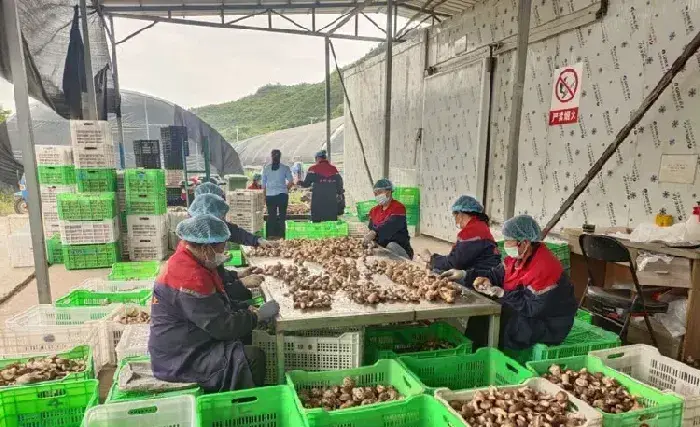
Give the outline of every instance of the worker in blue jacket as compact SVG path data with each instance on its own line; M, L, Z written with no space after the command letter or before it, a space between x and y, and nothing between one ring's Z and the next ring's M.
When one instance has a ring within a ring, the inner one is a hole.
M205 214L185 220L178 224L176 232L182 242L155 280L151 310L151 323L148 347L154 376L163 381L197 384L207 392L221 392L264 385L265 375L265 353L258 347L246 346L241 343L241 338L251 334L257 323L270 321L276 317L280 306L274 301L268 301L257 310L250 308L240 308L231 301L216 270L226 260L225 243L231 235L225 223L212 215Z
M464 194L454 202L451 209L455 224L459 230L456 241L448 255L438 255L425 251L421 258L428 260L429 268L440 273L451 270L455 270L450 274L446 276L452 280L464 282L469 288L475 278L501 264L501 257L496 243L489 228L489 218L484 212L484 207L473 197Z
M399 256L406 258L412 259L414 254L413 250L410 244L410 237L408 231L406 217L406 209L404 205L393 198L393 185L389 179L379 179L374 186L374 192L377 205L370 210L368 227L369 231L364 237L365 243L376 242L379 246L384 247Z
M503 265L476 279L473 284L475 290L493 298L502 304L501 337L501 347L510 350L521 350L529 348L536 344L557 345L561 344L572 328L577 308L573 287L567 274L559 261L540 239L540 228L533 218L527 215L520 215L506 221L503 226L504 248L507 256ZM487 329L470 319L467 332Z

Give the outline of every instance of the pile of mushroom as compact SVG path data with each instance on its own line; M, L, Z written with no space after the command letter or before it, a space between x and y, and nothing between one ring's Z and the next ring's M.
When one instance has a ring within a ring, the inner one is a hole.
M57 380L61 379L72 373L85 371L86 365L84 360L79 360L66 359L54 356L43 358L36 358L28 359L26 363L14 363L7 366L0 370L0 386L23 385L36 383L44 381Z
M400 393L392 386L385 386L381 385L361 387L356 386L356 381L349 377L344 377L342 385L335 386L320 387L298 390L298 396L305 409L322 408L327 411L349 408L377 403L402 399Z
M448 279L440 277L414 264L406 263L395 261L376 260L366 265L372 272L385 275L395 283L411 288L409 296L412 297L417 296L418 300L423 299L430 301L440 300L447 303L454 303L460 291L459 285L452 283Z
M501 427L574 427L582 425L587 421L582 414L569 412L569 402L568 395L564 392L560 392L553 396L545 392L538 391L528 387L502 391L492 387L487 392L477 391L469 401L463 400L449 400L449 405L462 416L470 426Z
M144 324L150 322L150 315L136 307L127 307L122 314L115 316L114 321L125 325L132 324Z
M616 379L605 376L601 373L591 373L585 368L579 370L563 369L557 364L550 366L547 373L542 376L547 380L570 392L576 397L582 400L606 413L618 414L644 408L642 404L623 386Z
M362 239L349 237L338 237L340 238L316 239L318 240L300 239L287 240L280 242L276 247L263 248L259 247L251 249L248 255L253 257L257 256L262 257L281 257L287 259L291 259L300 264L306 261L322 263L323 261L338 257L356 259L364 256L374 254L373 249L365 246Z

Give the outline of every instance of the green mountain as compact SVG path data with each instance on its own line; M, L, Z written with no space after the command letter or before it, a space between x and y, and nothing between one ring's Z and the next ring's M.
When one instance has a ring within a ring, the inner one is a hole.
M217 130L232 144L236 141L236 126L238 126L238 140L243 140L255 136L275 131L309 124L325 120L325 81L314 84L301 84L290 86L271 84L259 88L255 94L233 101L220 104L203 106L193 109L194 113ZM342 89L337 73L331 73L331 106L333 118L343 116L343 98Z

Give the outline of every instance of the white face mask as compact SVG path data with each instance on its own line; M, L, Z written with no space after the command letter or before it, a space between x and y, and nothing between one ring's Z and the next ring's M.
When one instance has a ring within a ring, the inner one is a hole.
M375 198L378 204L381 205L386 205L389 201L390 200L388 196L386 194L382 193L377 195L376 194Z
M517 245L516 247L504 247L504 250L507 256L514 258L519 258L519 253Z

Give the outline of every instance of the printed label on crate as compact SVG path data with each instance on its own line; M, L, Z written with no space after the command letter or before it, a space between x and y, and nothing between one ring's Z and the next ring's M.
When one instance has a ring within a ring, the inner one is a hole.
M108 121L73 120L71 120L71 141L73 146L81 147L94 146L104 144L112 144L111 132Z
M38 165L68 166L73 164L72 148L71 146L51 145L36 145L35 149L37 166Z

